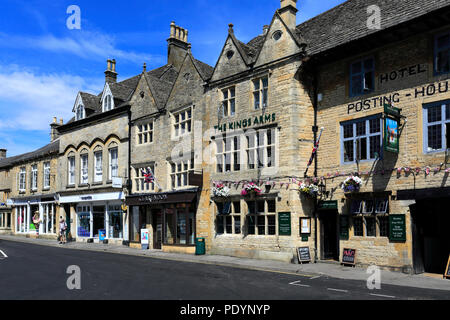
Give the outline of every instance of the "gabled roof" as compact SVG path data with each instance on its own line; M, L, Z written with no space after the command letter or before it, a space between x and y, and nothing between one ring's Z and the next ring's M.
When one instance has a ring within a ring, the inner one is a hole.
M214 71L214 68L209 65L198 60L192 57L192 60L196 68L203 80L207 80L210 79Z
M59 154L59 138L51 143L45 146L34 151L16 156L3 159L0 160L0 168L5 168L13 166L16 164L34 160L54 154Z
M155 77L149 74L145 74L145 78L152 94L153 98L155 99L156 105L158 109L163 109L165 106L170 94L172 88L175 82L166 81Z
M94 111L98 111L101 110L100 101L99 97L88 93L82 92L80 92L80 95L82 99L84 106L85 109L89 109Z
M302 36L307 44L306 50L309 55L314 55L328 50L333 48L384 30L421 16L441 8L450 6L449 0L393 0L389 1L383 0L349 0L297 26L296 29L297 34ZM367 20L369 16L367 12L367 8L372 5L377 5L381 10L381 30L367 28Z

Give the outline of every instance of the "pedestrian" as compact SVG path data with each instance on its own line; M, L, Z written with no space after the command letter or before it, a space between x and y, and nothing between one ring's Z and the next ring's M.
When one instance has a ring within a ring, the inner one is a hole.
M39 237L39 226L41 222L40 217L39 211L35 211L35 213L33 217L33 221L35 228L36 232L36 236Z
M60 240L59 244L62 244L66 243L66 235L67 225L63 217L61 215L60 217L60 223L59 221L60 227Z

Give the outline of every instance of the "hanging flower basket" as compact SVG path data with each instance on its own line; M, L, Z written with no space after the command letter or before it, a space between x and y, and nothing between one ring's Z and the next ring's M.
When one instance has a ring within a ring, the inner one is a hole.
M314 184L310 184L308 185L304 183L303 182L300 186L300 193L306 197L309 198L316 198L319 191L319 190L318 186Z
M359 177L355 176L350 176L343 182L342 187L343 191L346 193L350 193L359 192L360 189L362 185L362 181Z
M250 183L245 184L241 192L241 195L244 196L258 196L260 195L262 191L255 183L252 182Z
M218 184L213 187L213 193L214 197L228 197L230 193L230 189L223 184Z

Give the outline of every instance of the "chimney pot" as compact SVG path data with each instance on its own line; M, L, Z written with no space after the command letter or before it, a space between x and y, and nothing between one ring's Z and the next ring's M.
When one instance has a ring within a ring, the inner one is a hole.
M57 123L57 117L53 117L53 123Z
M63 118L60 118L60 125L63 125Z
M116 62L116 60L114 59L112 60L108 59L107 62L107 69L105 72L105 82L108 83L113 83L117 82Z
M0 149L0 159L2 159L6 158L7 154L7 149Z

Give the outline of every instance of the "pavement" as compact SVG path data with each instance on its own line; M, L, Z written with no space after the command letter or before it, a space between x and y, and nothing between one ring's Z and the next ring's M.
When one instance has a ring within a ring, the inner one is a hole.
M25 238L20 236L0 235L0 244L2 240L69 249L82 250L115 254L136 256L167 260L231 267L251 270L307 276L313 278L317 276L339 279L355 280L366 281L370 275L365 268L343 266L337 263L327 263L323 262L303 264L292 264L275 261L250 259L216 255L195 255L163 252L159 250L145 250L130 248L131 247L99 243L70 242L63 245L54 240ZM450 291L450 280L444 279L435 275L431 276L423 274L413 275L390 271L381 270L381 280L382 284L386 284L407 287Z

